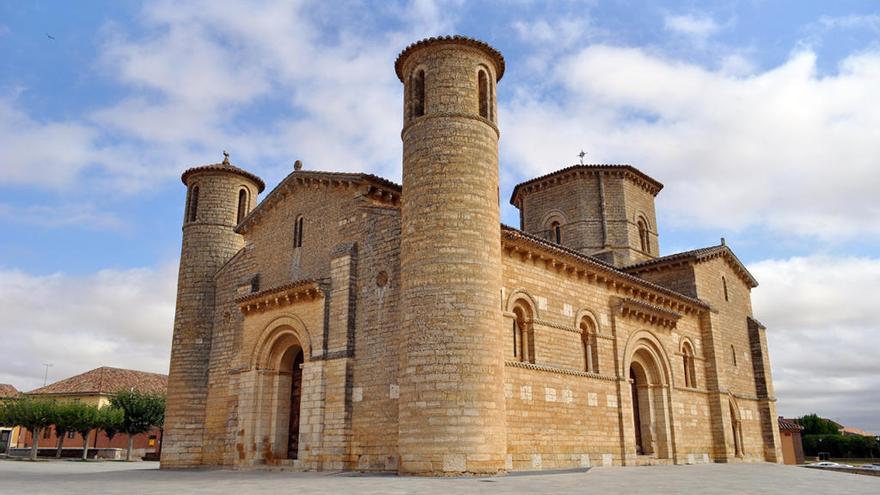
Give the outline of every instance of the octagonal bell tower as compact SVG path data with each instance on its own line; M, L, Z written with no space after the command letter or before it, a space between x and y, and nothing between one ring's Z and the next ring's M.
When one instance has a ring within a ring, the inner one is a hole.
M501 54L484 42L458 36L424 39L403 50L395 64L397 75L404 84L403 173L401 264L401 306L399 431L400 473L414 474L497 473L505 468L506 446L500 294L502 269L500 247L498 140L495 87L505 68Z

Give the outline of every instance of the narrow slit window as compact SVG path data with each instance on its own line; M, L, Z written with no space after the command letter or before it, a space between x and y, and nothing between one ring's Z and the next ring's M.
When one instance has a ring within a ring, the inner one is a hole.
M724 297L725 301L729 301L728 287L727 284L726 279L723 275L722 277L722 281Z
M519 343L518 334L519 331L517 321L515 318L512 323L513 343L513 357L519 357L518 347Z
M551 225L551 234L553 239L555 243L560 244L562 239L561 230L561 224L555 220Z
M197 218L197 214L199 197L199 186L193 186L190 197L189 212L189 222L195 222Z
M412 117L419 117L425 115L425 74L423 70L417 70L411 77Z
M295 222L294 233L294 248L298 248L302 247L303 241L303 216L298 216Z
M240 223L248 213L248 195L246 189L242 188L239 192L238 202L237 219L236 223Z
M479 108L479 112L481 117L488 119L490 118L489 103L489 88L488 79L484 70L480 70L478 73L478 86Z

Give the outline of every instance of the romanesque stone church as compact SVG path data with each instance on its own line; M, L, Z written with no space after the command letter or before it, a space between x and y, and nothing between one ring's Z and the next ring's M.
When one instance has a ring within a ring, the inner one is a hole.
M781 461L775 402L764 327L752 314L750 292L758 283L726 244L661 256L654 202L663 185L631 165L575 165L516 185L509 202L521 212L518 229L500 224L496 87L506 68L501 54L484 42L457 36L425 39L405 48L393 65L404 86L402 186L371 174L308 170L300 165L258 202L263 180L228 161L189 169L181 177L187 189L162 462L164 468L207 466L286 466L291 469L383 471L427 475L485 474L594 466Z

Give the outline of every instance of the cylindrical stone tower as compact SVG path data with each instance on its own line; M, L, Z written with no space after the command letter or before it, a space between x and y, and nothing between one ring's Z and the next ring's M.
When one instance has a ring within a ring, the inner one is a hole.
M182 178L187 190L170 367L168 384L166 414L161 462L162 467L194 467L201 463L212 327L214 312L214 288L213 277L221 266L243 247L243 237L234 231L238 223L256 204L257 195L264 189L264 182L258 177L229 163L228 154L222 163L192 168L183 173Z
M506 446L500 292L501 282L498 145L499 133L496 125L495 84L503 74L505 64L500 53L482 41L457 36L425 39L408 47L399 56L394 67L404 85L403 170L401 263L401 317L399 427L400 473L410 474L496 473L505 469Z

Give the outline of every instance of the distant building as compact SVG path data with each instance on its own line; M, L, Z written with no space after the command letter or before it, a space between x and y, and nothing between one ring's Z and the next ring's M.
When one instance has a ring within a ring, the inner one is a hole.
M10 445L17 439L18 433L18 428L6 427L0 426L0 454L6 453ZM0 383L0 400L18 396L20 392L11 384Z
M783 459L785 464L804 464L804 455L802 443L801 432L804 428L797 423L795 419L787 419L781 416L778 419Z
M879 436L875 433L874 433L858 428L854 427L842 426L840 429L840 433L846 436L855 436L874 437Z
M134 370L106 367L101 367L27 392L27 396L67 402L78 402L103 407L109 406L112 395L121 390L133 390L145 393L165 394L167 387L167 375ZM161 438L161 433L158 428L145 434L136 435L134 439L134 456L143 457L151 454L158 455ZM103 431L90 433L90 449L127 449L127 436L121 433L109 439ZM54 449L57 445L57 437L53 428L45 428L38 440L39 448ZM68 432L62 444L63 448L81 451L83 440L79 433ZM20 434L14 446L20 448L32 446L32 432Z

